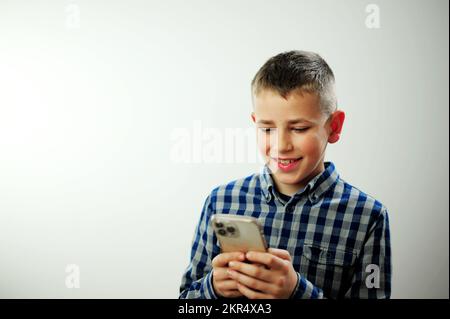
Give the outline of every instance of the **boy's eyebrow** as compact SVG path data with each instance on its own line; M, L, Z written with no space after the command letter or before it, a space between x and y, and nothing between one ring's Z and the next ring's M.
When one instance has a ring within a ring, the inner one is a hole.
M304 123L308 123L310 122L305 119L298 118L298 119L289 120L287 123L290 124L294 124L301 123L306 122ZM274 122L270 120L258 120L257 123L262 124L274 124Z

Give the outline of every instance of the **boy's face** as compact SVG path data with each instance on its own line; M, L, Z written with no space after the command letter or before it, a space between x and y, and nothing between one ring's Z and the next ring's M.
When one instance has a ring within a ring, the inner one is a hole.
M254 111L251 116L257 127L257 137L258 147L265 161L273 173L273 178L278 190L285 194L291 195L307 185L311 179L324 170L324 156L327 143L337 141L330 139L336 129L335 113L329 117L321 113L318 94L294 91L285 99L275 91L269 90L262 90L254 99ZM290 162L282 161L289 158ZM342 122L338 129L340 130Z

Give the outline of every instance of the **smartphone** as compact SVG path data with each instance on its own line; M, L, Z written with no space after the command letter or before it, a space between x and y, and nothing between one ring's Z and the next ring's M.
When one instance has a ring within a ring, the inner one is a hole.
M216 214L212 216L211 223L219 242L222 252L238 252L257 251L266 252L268 248L260 222L256 218L249 216L222 214Z

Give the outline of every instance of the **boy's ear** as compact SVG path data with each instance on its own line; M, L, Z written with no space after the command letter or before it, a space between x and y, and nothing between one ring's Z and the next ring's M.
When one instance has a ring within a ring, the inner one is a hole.
M251 114L251 117L254 123L256 122L255 114L253 111Z
M340 138L340 134L342 130L343 125L345 118L345 113L342 111L340 111L339 110L334 112L331 116L330 123L330 132L328 140L329 143L336 143Z

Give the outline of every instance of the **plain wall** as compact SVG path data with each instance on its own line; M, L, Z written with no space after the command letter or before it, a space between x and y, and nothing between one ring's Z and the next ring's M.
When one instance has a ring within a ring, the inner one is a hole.
M347 115L341 141L328 147L327 159L334 162L342 178L375 197L387 206L390 214L393 260L393 298L448 298L449 278L449 156L448 1L380 1L90 1L68 0L64 1L0 1L0 298L177 298L182 274L189 262L190 244L205 198L214 187L259 171L259 162L204 162L201 153L229 129L252 129L250 81L260 66L270 57L283 51L298 49L319 52L335 72L339 106ZM187 133L192 158L190 162L180 164L174 151L177 131ZM80 271L80 288L66 288L66 266L76 264ZM368 4L376 4L379 9L379 28L369 28L366 23ZM251 138L243 149L256 148ZM233 147L223 146L222 151L228 155ZM205 133L205 129L216 129L215 133ZM241 133L241 141L249 138Z

